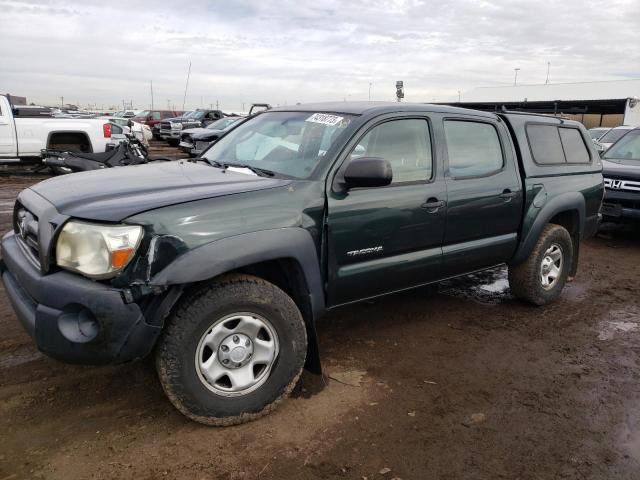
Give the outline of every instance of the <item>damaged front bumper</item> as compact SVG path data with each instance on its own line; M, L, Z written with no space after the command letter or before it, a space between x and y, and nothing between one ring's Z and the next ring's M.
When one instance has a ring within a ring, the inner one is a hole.
M126 291L64 271L43 274L24 256L14 233L10 231L1 241L0 275L7 294L19 320L27 331L34 339L39 349L49 356L68 363L89 364L122 363L144 357L150 353L162 329L162 322L174 300L166 293L146 303L144 311L139 304L128 301Z

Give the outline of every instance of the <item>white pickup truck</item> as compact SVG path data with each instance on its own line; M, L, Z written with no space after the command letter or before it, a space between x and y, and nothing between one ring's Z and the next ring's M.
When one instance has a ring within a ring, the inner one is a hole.
M70 151L91 152L104 152L107 144L111 143L112 125L105 119L86 119L54 118L48 114L44 115L41 110L25 107L13 107L6 95L0 95L0 162L16 162L40 158L42 148Z

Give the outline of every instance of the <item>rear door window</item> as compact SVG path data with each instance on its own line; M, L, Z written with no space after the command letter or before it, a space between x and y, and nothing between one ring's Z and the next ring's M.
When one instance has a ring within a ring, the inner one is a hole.
M444 125L449 163L449 173L452 177L460 178L488 176L501 170L504 163L502 150L498 134L494 126L488 123L462 120L445 120Z
M559 131L567 163L589 163L591 159L583 138L579 130L574 128L559 128Z

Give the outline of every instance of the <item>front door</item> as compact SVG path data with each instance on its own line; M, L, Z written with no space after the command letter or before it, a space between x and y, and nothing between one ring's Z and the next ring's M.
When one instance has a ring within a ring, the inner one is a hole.
M442 254L441 245L443 240L446 206L446 187L435 166L432 144L432 135L428 117L387 119L372 125L359 139L345 161L360 157L380 157L390 161L394 177L389 187L355 188L338 194L331 188L328 195L329 305L337 305L430 282L438 278Z

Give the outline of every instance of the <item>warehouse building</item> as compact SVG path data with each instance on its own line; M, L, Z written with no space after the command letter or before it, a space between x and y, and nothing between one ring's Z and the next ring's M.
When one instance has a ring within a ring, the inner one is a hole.
M480 87L461 94L458 102L449 102L450 105L487 111L509 110L556 115L580 121L588 128L599 127L615 127L621 125L640 126L640 80L630 80L586 82L488 87Z

